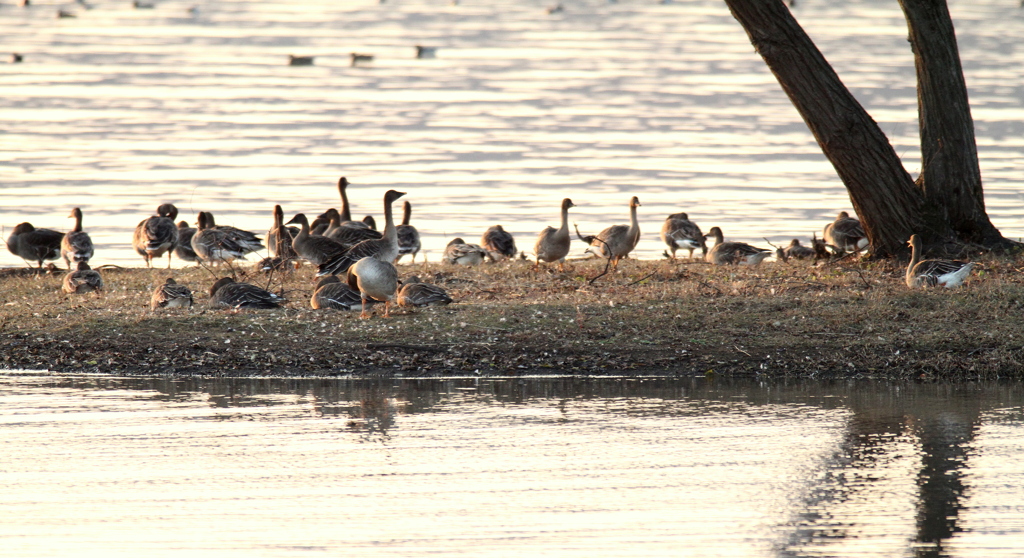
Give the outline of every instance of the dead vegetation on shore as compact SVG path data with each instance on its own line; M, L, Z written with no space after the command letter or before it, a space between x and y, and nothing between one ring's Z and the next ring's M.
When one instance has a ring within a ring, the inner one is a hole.
M60 294L60 275L36 275L13 271L0 275L0 368L132 374L277 375L390 375L406 377L441 375L606 374L820 376L860 376L945 379L1018 377L1024 369L1024 336L1017 323L1024 301L1024 285L1016 261L994 259L984 262L965 288L909 291L902 281L903 269L888 262L831 264L819 267L771 262L756 269L711 266L701 262L624 260L618 270L589 283L605 269L603 260L575 262L563 274L551 269L532 271L529 263L520 260L471 268L434 264L400 265L401 277L415 275L445 287L457 303L447 307L397 311L391 319L358 320L358 312L312 310L309 306L314 270L310 266L272 277L270 287L290 299L287 309L236 312L208 309L206 292L215 277L203 269L102 269L108 292L101 296ZM152 289L170 276L197 291L193 310L148 310ZM250 271L246 280L266 287L267 277Z

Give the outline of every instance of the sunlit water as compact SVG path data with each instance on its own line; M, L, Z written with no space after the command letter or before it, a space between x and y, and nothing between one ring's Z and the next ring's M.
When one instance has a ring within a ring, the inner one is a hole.
M350 178L356 214L381 214L382 193L390 187L406 191L431 260L454 235L476 240L486 227L501 222L528 251L541 227L556 224L561 197L571 197L578 204L571 216L585 235L627 220L629 196L641 198L639 257L657 258L663 249L656 234L666 214L686 210L705 230L719 224L728 237L761 243L808 236L850 203L842 185L796 112L721 1L570 0L562 13L547 15L548 0L410 0L158 2L154 9L133 9L128 1L89 0L92 10L77 4L34 0L29 8L0 5L2 48L25 55L24 63L0 65L0 223L7 229L22 221L67 231L71 207L83 207L86 227L98 245L96 263L141 264L130 248L131 230L161 202L175 202L190 222L199 210L213 210L218 222L265 232L274 202L283 204L287 214L319 212L338 203L334 185L341 174ZM1024 100L1021 8L1012 0L951 0L975 120L989 214L1008 237L1023 237ZM846 83L883 128L913 174L919 169L913 60L901 11L894 0L835 1L800 0L793 11ZM288 54L315 55L314 67L287 67ZM366 67L350 67L348 55L355 50L377 57ZM415 60L416 44L438 47L437 59ZM24 265L4 250L0 266ZM72 10L78 17L57 19L58 7Z
M1024 553L1024 417L1019 387L718 383L705 380L475 380L367 382L339 380L210 380L68 377L7 373L0 378L0 543L8 556L163 556L198 550L224 557L294 555L409 556L1018 556Z

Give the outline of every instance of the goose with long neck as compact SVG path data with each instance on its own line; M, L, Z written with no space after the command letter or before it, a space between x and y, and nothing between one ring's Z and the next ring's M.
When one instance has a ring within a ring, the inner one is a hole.
M294 236L300 232L298 228L285 226L283 219L284 214L282 206L276 204L273 211L273 224L267 235L267 242L272 254L279 257L283 260L294 259L296 254L292 246Z
M564 271L565 258L569 253L571 245L571 239L568 227L568 209L575 206L570 198L564 198L561 204L561 219L559 228L547 227L539 233L535 246L535 251L537 258L534 268L539 267L540 262L559 262L559 270Z
M587 237L591 246L591 251L602 257L610 259L613 269L617 268L618 262L629 254L636 246L640 237L640 232L637 215L637 209L640 205L638 198L635 196L630 199L630 225L615 225L605 229L593 237Z
M915 233L908 242L912 249L912 256L906 271L905 281L909 288L923 288L939 286L950 288L961 286L972 270L975 265L973 262L965 262L939 259L921 260L922 251L920 238Z
M339 213L340 219L340 226L359 228L372 228L369 224L363 221L356 221L352 220L351 211L347 193L347 188L350 184L346 177L340 177L338 184L338 188L341 199L342 205L341 209Z
M318 276L333 275L344 273L356 262L365 257L372 257L382 262L393 264L399 255L399 250L397 230L394 222L392 206L393 202L406 194L389 189L385 194L384 203L385 227L381 238L361 241L350 248L346 253L323 262L319 267Z
M294 236L292 243L292 250L300 257L305 259L312 265L320 265L329 259L343 254L347 251L345 246L325 236L315 236L310 234L310 225L307 218L304 214L298 213L286 224L300 224L299 233Z
M415 227L410 224L412 210L410 201L405 201L403 205L403 216L402 223L395 228L398 236L399 250L399 255L396 261L404 255L410 254L414 263L417 254L421 247L420 235Z
M94 247L90 236L83 230L82 223L83 214L80 208L75 207L67 217L75 219L75 225L72 230L64 235L61 245L61 254L70 271L72 262L88 262L90 258L94 255Z

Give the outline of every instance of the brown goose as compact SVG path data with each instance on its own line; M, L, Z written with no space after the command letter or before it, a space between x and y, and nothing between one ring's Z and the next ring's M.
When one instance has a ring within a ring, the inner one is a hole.
M507 258L513 258L517 251L514 239L512 235L503 229L502 225L496 225L487 229L481 237L480 245L487 253L489 258L494 262L502 261Z
M156 214L140 222L135 229L132 244L136 252L143 257L148 267L151 267L151 260L167 253L168 257L168 268L170 268L171 260L171 255L178 242L179 232L174 222L178 214L177 208L172 204L162 204L156 209Z
M65 234L45 228L36 229L31 223L25 222L17 225L7 239L7 246L10 252L16 256L20 257L28 262L35 261L41 270L44 260L55 260L60 258L61 246Z
M329 275L320 279L317 283L310 301L311 307L315 309L362 310L362 299L360 293L341 281L337 276Z
M75 226L71 231L65 234L61 244L61 255L70 270L72 261L77 262L88 262L94 253L93 243L88 233L84 232L82 226L82 210L76 206L67 217L75 219Z
M299 233L293 238L292 247L298 256L307 260L310 264L318 266L330 259L344 254L348 250L345 246L324 236L313 236L310 232L310 225L307 218L304 214L298 213L287 224L296 223L300 225Z
M247 283L237 282L228 276L219 280L211 287L209 305L214 306L222 306L237 309L245 308L254 309L268 309L277 308L286 301L283 297L261 288Z
M456 238L449 242L444 251L443 260L449 264L467 266L473 266L481 264L487 256L487 251L478 245L465 243L463 239Z
M184 261L195 262L199 259L196 253L192 248L191 241L198 229L190 227L186 221L180 221L177 226L178 232L178 240L174 250L175 256Z
M197 232L191 237L191 245L195 254L205 262L213 264L230 262L236 259L243 259L246 251L229 231L219 229L211 224L211 220L208 213L200 212L197 217Z
M164 284L159 285L155 288L150 301L151 309L155 311L159 308L191 308L193 304L193 292L185 285L177 284L173 278L167 278Z
M384 317L390 317L389 309L392 302L395 298L398 286L398 276L397 269L389 262L379 260L373 257L367 256L357 261L347 269L347 284L353 289L359 291L361 297L362 307L360 318L369 318L371 314L367 313L368 303L371 299L376 301L385 303Z
M409 224L412 211L411 205L409 201L405 201L403 205L403 216L402 223L395 228L398 236L399 251L399 255L396 261L404 255L409 254L414 262L417 254L421 247L420 235L415 227Z
M794 238L786 248L777 248L776 255L780 260L787 261L790 259L796 259L800 260L816 258L816 252L813 248L802 245L799 239Z
M564 271L565 258L570 251L571 243L568 226L568 209L575 206L569 198L564 198L561 204L561 219L559 228L547 227L539 233L535 246L535 251L537 258L535 269L539 266L539 262L559 262L559 269Z
M77 269L69 272L64 276L62 284L62 289L65 293L72 294L82 294L92 292L101 292L104 285L101 275L96 271L91 269L87 262L80 260L77 264Z
M961 286L976 264L972 262L966 262L946 260L921 260L921 240L916 234L911 236L908 243L912 248L912 257L906 271L905 281L909 288L923 288L941 286L952 288Z
M712 227L707 236L715 237L715 243L705 257L708 262L718 265L738 265L757 266L766 258L771 255L771 251L740 242L724 242L724 235L719 227Z
M397 294L397 302L400 307L420 307L445 305L449 304L453 301L444 289L436 285L421 282L418 277L413 276L405 280Z
M383 235L382 233L367 227L359 227L351 226L351 222L346 222L350 224L343 224L339 213L332 208L327 211L324 215L328 216L330 225L327 230L323 231L323 236L330 238L348 247L353 246L364 240L380 239Z
M273 212L273 224L267 234L267 241L271 254L279 257L283 260L292 260L298 257L292 245L294 237L299 233L298 227L288 227L284 225L283 218L283 208L279 205L275 205Z
M823 236L826 242L844 251L856 251L864 249L868 247L869 242L859 220L850 217L846 211L842 211L837 216L835 221L825 226Z
M668 216L663 224L660 235L662 240L671 250L671 258L676 260L676 251L680 249L687 249L692 260L693 252L698 248L702 248L702 256L706 255L708 251L703 233L695 223L689 220L687 213L677 213Z
M216 229L228 235L243 250L243 254L258 252L265 249L261 239L254 233L231 226L218 226L215 222L214 215L210 212L205 212L208 227Z
M346 272L348 268L364 257L372 257L392 265L397 258L399 252L397 232L393 217L392 204L406 193L389 190L385 193L384 200L385 226L382 238L362 241L353 246L344 254L330 258L319 266L318 276L339 274Z
M630 225L616 225L606 228L595 236L581 237L584 241L591 245L590 251L602 257L610 259L613 269L617 268L618 262L629 254L636 246L640 237L640 231L637 218L636 208L641 205L635 196L630 199Z

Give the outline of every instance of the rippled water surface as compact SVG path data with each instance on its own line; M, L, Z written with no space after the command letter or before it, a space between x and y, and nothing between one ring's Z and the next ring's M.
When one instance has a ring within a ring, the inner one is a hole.
M24 54L24 63L0 65L0 222L7 229L24 220L59 230L70 229L69 208L82 206L87 229L99 245L95 262L138 265L141 261L130 249L131 230L161 202L175 202L190 222L199 210L213 210L219 223L266 231L275 201L289 213L317 213L338 202L334 185L341 174L350 178L356 214L380 214L382 193L389 188L406 190L431 260L455 234L474 239L488 226L499 222L518 236L520 248L530 250L538 230L556 222L560 198L571 197L578 205L571 216L585 234L627 220L629 196L640 197L641 257L657 257L663 249L656 235L665 214L685 210L706 229L719 224L729 237L752 242L810 235L850 202L833 169L723 3L716 0L676 2L583 0L565 1L563 13L546 14L547 0L464 0L453 6L446 0L261 1L157 2L154 9L132 9L131 3L90 0L88 5L34 0L29 8L0 4L0 29L6 49ZM988 208L994 222L1009 237L1023 237L1024 93L1023 18L1016 0L951 0L976 125ZM913 62L900 9L894 0L832 1L800 0L793 11L848 85L880 124L912 173L919 169ZM312 67L287 67L288 54L316 56ZM349 67L349 52L373 53L372 65ZM414 59L416 44L438 47L436 59ZM3 251L0 266L22 265L21 260ZM58 7L73 10L76 18L55 18Z
M1020 387L845 384L772 384L695 380L447 380L367 382L340 380L163 379L56 376L9 373L0 376L0 541L9 556L166 556L191 551L220 556L344 555L349 556L1020 556L1024 551L1024 417Z

